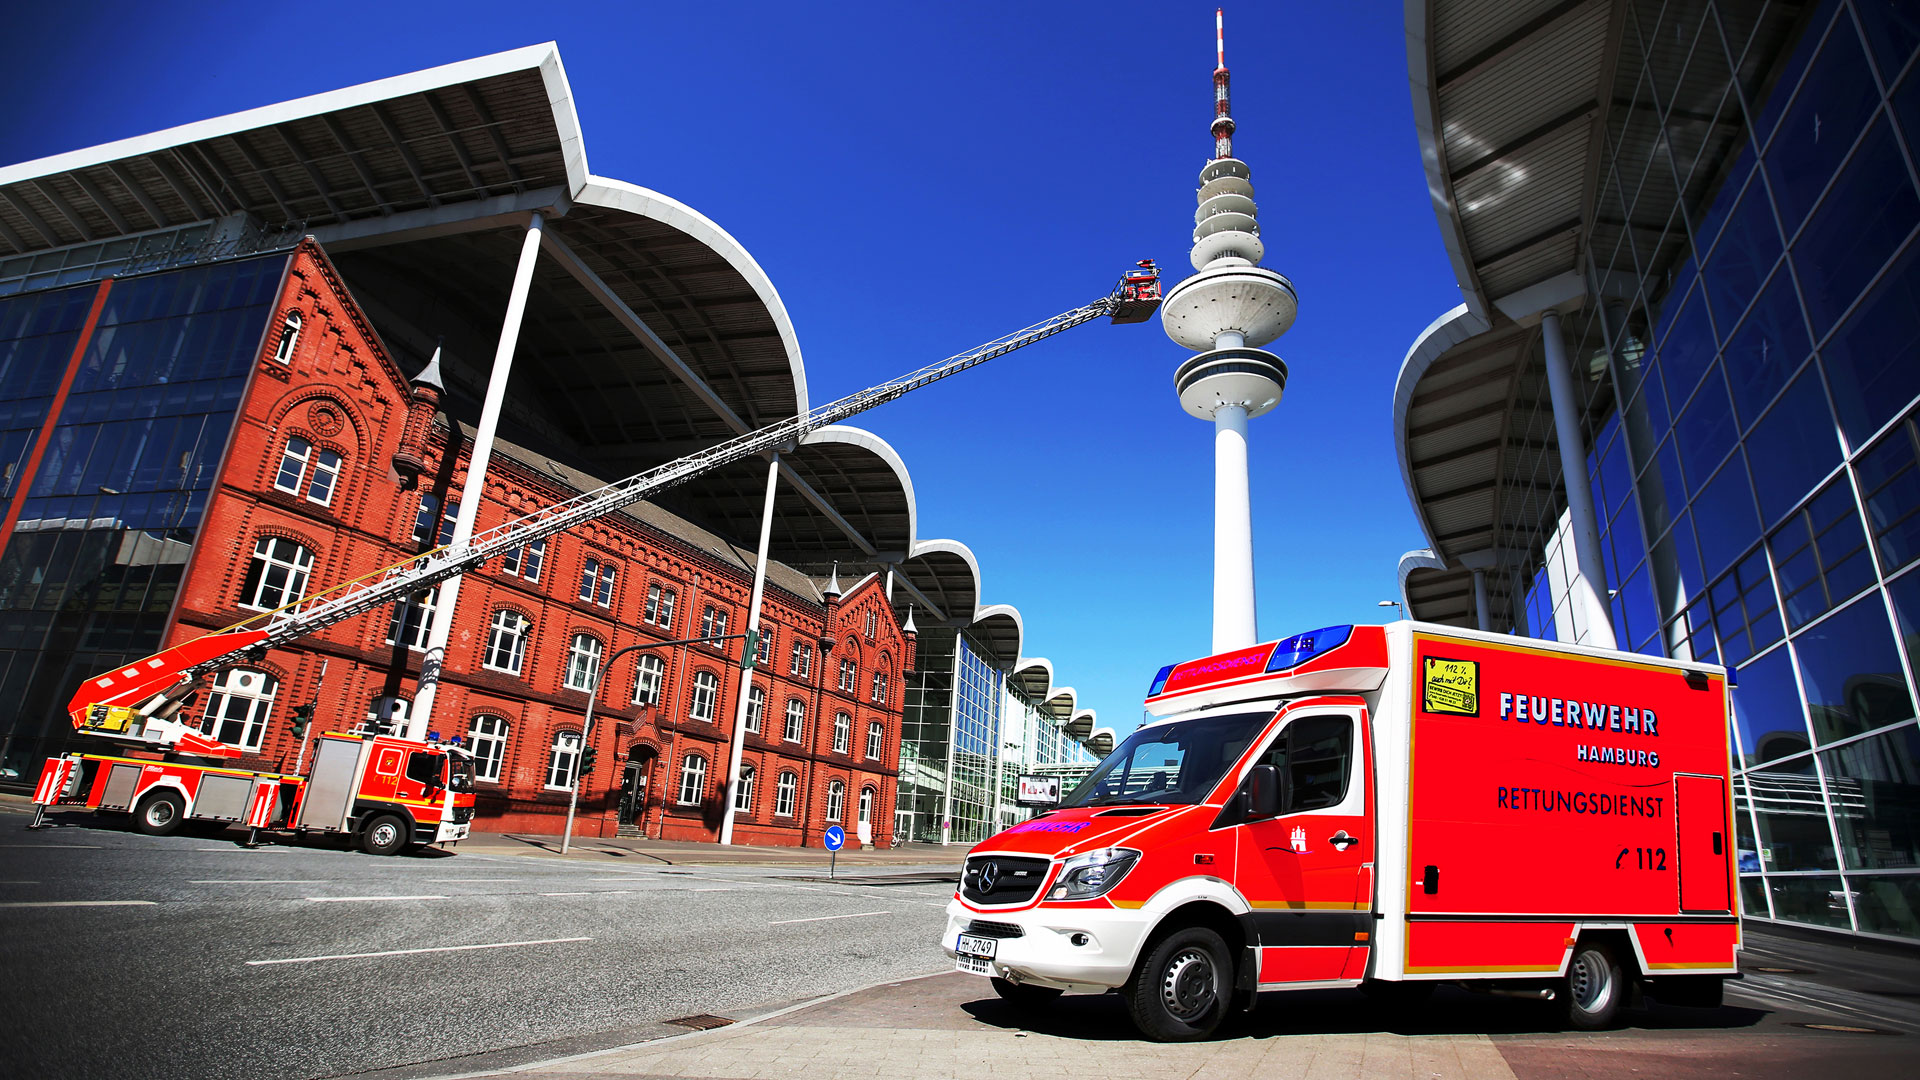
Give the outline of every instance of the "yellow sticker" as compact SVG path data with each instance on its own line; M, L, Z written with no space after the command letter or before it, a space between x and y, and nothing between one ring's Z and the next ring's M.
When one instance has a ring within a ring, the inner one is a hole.
M1423 658L1422 709L1429 713L1469 716L1478 716L1478 662L1428 656Z

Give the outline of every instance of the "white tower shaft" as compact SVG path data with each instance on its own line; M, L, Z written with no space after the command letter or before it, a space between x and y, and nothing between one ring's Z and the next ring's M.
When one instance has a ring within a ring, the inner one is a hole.
M1212 652L1216 654L1252 646L1257 642L1247 434L1248 410L1242 405L1226 405L1215 411L1215 465L1214 568Z

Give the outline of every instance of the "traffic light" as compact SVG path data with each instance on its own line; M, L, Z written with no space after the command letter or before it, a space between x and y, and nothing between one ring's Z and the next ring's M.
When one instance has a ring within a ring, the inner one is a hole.
M743 642L743 651L739 667L744 671L750 671L756 666L759 637L759 631L750 628L745 634Z
M290 721L291 732L297 738L303 738L314 716L316 706L313 702L294 707L292 711Z
M597 758L597 746L587 746L582 750L581 767L581 773L583 777L591 774L594 770Z

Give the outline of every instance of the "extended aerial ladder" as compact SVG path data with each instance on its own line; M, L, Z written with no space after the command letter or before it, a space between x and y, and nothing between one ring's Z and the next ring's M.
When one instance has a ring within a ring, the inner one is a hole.
M1145 259L1103 297L951 357L790 418L652 468L476 534L463 544L439 547L87 680L68 704L70 719L79 732L206 757L237 757L240 751L175 720L201 678L247 654L257 655L350 618L408 598L526 544L571 529L734 462L796 445L808 434L983 363L1105 315L1114 323L1135 323L1149 319L1160 303L1159 271Z

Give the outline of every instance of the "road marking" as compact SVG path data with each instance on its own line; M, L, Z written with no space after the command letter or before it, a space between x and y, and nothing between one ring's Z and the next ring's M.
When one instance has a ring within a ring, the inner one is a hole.
M891 914L890 910L830 916L774 921L767 925L779 925L864 917L868 917Z
M316 956L245 961L247 966L261 966L334 960L368 958L462 951L498 949L591 941L591 937L571 937L573 938L535 940L442 947L419 948Z
M578 891L544 892L539 895L550 897L571 896L584 896L588 895L601 896L627 895L631 890L593 890L591 891Z
M0 885L30 885L39 884L40 882L36 881L20 880L0 880Z
M154 906L156 902L148 900L90 900L82 901L0 902L0 908L45 908L70 907Z
M548 897L569 896L596 895L595 891L572 891L570 892L544 892L539 895Z
M189 879L188 883L197 884L231 885L250 884L314 884L331 883L326 879L311 880L305 879Z
M291 850L287 849L263 847L261 848L229 847L200 847L192 850L204 852L241 853L252 854L293 854Z
M420 879L432 883L509 883L521 880L513 878L498 878L494 879Z
M426 894L428 895L381 896L310 897L306 897L309 902L342 902L387 901L435 900L443 900L449 898L443 895Z
M68 844L0 844L0 848L21 849L101 849L102 845Z
M691 890L692 892L701 893L732 891L737 891L727 887L713 887L709 888L699 888Z

